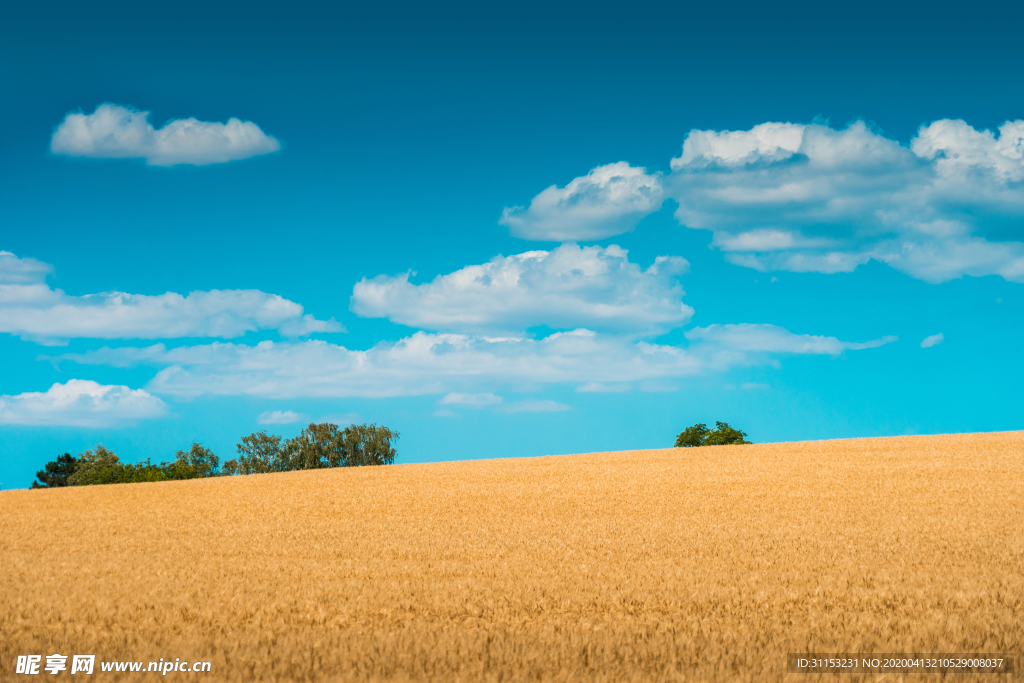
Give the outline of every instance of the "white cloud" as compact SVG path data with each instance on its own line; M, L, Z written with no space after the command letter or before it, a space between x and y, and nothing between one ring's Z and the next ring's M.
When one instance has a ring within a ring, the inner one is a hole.
M576 391L580 393L621 393L630 391L632 387L628 384L606 384L598 382L588 382L577 387Z
M841 342L838 338L796 334L771 325L717 325L690 331L690 348L635 341L621 335L600 335L586 329L554 334L542 339L500 338L418 332L396 343L383 343L362 352L317 340L301 342L262 342L254 346L222 342L169 349L160 344L147 348L101 349L81 354L66 354L52 360L88 364L125 366L141 362L163 367L146 388L155 393L186 397L201 395L250 395L272 398L424 395L453 394L449 402L483 400L466 396L482 383L540 387L566 383L611 385L639 382L644 391L671 385L663 381L744 364L768 362L777 354L838 354L848 350L872 348L895 339L891 337L864 343Z
M571 406L559 403L552 400L527 399L502 406L501 411L507 413L532 412L559 412L571 410Z
M481 407L498 404L502 402L503 398L492 393L453 393L446 394L438 403L441 405L456 405L472 407Z
M47 392L28 392L15 395L0 395L0 424L52 426L102 427L144 419L160 417L166 414L166 406L162 400L141 389L133 390L126 386L103 385L87 380L71 379L64 384L54 383Z
M281 145L275 138L267 135L253 122L231 118L225 123L200 121L194 118L172 120L156 130L148 120L149 112L114 104L106 103L98 106L92 114L69 113L53 133L51 147L52 153L72 156L100 158L144 158L149 165L168 166L179 164L204 165L233 161L278 151Z
M563 188L552 185L534 197L528 208L520 207L505 208L499 223L508 226L513 236L531 240L554 241L596 240L632 231L643 217L658 210L663 202L663 190L658 176L649 174L642 168L633 167L624 161L594 168L585 176L576 178Z
M63 343L72 338L126 339L131 338L149 339L191 337L238 337L249 331L275 329L288 336L299 336L316 332L340 331L341 327L335 320L321 321L303 312L303 306L278 296L255 290L217 290L192 292L185 296L170 292L159 295L144 295L113 292L74 296L50 288L43 280L53 268L33 259L20 259L8 252L0 252L0 332L14 334L28 340L49 344Z
M920 344L920 348L929 348L941 344L944 340L944 335L941 333L937 333L939 334L931 335L922 340Z
M0 251L0 285L29 285L44 282L47 275L53 272L53 266L31 258L20 258L8 251Z
M681 156L671 161L672 175L663 180L667 193L680 203L675 217L687 227L714 231L713 245L727 252L731 263L761 270L849 272L873 258L927 282L940 282L966 275L999 275L1011 281L1024 282L1024 244L1020 227L1024 215L1024 121L1006 122L997 133L976 130L962 121L941 120L922 127L907 148L857 122L840 131L821 124L766 123L745 131L690 131Z
M614 244L606 248L565 244L551 251L532 251L507 257L499 256L485 264L469 266L420 285L409 283L409 273L392 277L381 275L355 284L350 309L363 317L386 317L395 322L423 329L505 333L518 332L532 326L546 325L554 329L586 328L640 334L681 326L691 317L694 310L680 301L684 293L674 277L686 271L689 264L680 257L661 256L646 271L628 260L627 252Z
M713 325L695 328L685 333L687 339L705 344L719 352L766 353L817 354L838 355L847 350L860 350L874 348L897 341L897 337L889 336L866 342L845 342L833 337L803 334L796 334L778 326L766 324L730 324L728 325Z
M266 411L260 414L258 418L258 423L267 425L278 424L290 424L304 420L303 416L290 410L284 411L277 410L273 411Z

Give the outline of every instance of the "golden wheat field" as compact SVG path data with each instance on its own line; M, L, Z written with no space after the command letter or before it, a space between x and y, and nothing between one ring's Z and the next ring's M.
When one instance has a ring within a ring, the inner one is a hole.
M1024 432L634 451L537 458L326 470L187 481L1 493L0 678L11 679L18 654L91 653L99 660L209 660L211 673L168 673L168 680L389 681L633 681L900 680L900 676L786 674L787 652L1021 652L1024 617ZM158 673L100 673L91 680L152 680ZM949 680L1012 680L1015 675L959 675Z

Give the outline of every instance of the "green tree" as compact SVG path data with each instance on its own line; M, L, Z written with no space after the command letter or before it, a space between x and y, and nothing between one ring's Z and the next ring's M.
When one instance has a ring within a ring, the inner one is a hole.
M678 435L675 443L675 447L693 447L717 445L740 445L751 443L745 440L746 434L742 431L733 428L726 423L717 420L715 430L709 430L705 424L699 423L687 428Z
M698 447L703 445L710 431L704 423L699 423L687 428L677 436L675 447Z
M255 474L283 471L289 468L284 449L281 445L282 437L275 435L270 435L263 431L241 437L241 442L236 447L239 457L235 460L224 462L224 473Z
M744 445L751 443L744 439L747 435L742 431L730 427L727 423L716 421L716 429L711 431L705 440L705 445Z
M37 480L32 483L31 488L52 488L69 486L68 479L77 471L79 464L79 459L70 455L69 453L65 453L53 461L46 463L43 470L37 471L36 476Z
M210 449L203 447L201 443L194 441L188 451L177 451L175 462L164 465L164 469L168 479L188 479L214 476L218 473L219 459Z
M350 425L343 430L343 447L345 454L345 466L391 465L395 461L396 450L390 443L400 437L399 432L392 432L388 427L365 423L361 425Z
M284 451L288 470L302 470L344 466L343 434L335 423L311 423L299 435L285 442Z
M94 450L89 450L78 455L79 464L74 474L68 476L68 484L72 486L91 485L118 482L122 477L121 473L123 468L117 455L107 449L101 444L97 444Z
M386 427L373 424L351 425L343 429L332 423L312 423L296 437L285 442L283 449L283 460L287 462L287 469L294 470L341 467L393 464L396 452L390 443L401 436Z

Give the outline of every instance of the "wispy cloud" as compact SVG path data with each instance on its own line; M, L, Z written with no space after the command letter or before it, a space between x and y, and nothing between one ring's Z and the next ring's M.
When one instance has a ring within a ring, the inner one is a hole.
M500 223L508 226L513 236L540 241L562 241L595 240L632 231L643 217L659 209L663 201L663 190L658 176L645 173L645 169L633 167L624 161L594 168L585 176L576 178L563 188L553 185L538 194L527 207L511 207L504 210Z
M478 408L488 406L499 404L503 401L502 397L491 393L449 393L437 402L440 405L454 405Z
M258 418L258 423L266 425L286 424L290 424L304 420L303 416L290 410L282 411L278 409L273 411L266 411L260 414Z
M395 343L381 343L368 350L354 350L317 340L302 342L262 342L254 346L222 342L168 349L161 344L146 348L103 349L54 357L52 361L102 365L150 364L162 368L146 388L155 393L189 397L203 394L260 396L274 398L451 394L448 405L495 400L472 389L484 384L552 386L558 384L620 385L639 381L644 391L670 385L665 380L725 369L737 365L768 362L779 354L834 354L870 348L895 340L891 337L862 343L842 341L834 337L796 334L772 325L721 325L691 330L689 347L653 344L619 335L602 335L585 329L553 334L542 339L502 338L418 332Z
M102 385L94 381L73 379L63 384L55 383L45 392L27 392L15 395L0 395L0 424L17 425L97 427L113 426L122 423L160 417L166 414L166 406L162 400L141 389L133 390L126 386L114 385Z
M941 344L944 340L944 336L941 332L937 334L931 335L922 340L920 344L920 348L929 348Z
M688 263L680 257L661 256L646 270L629 261L627 251L614 245L604 248L565 244L551 251L533 251L507 257L499 256L482 265L472 265L420 285L409 283L409 273L393 277L383 275L356 283L351 300L351 310L364 317L386 317L395 322L423 329L466 332L516 333L538 324L561 330L581 328L642 334L683 325L694 311L682 302L683 290L675 278L688 270Z
M344 329L334 320L322 321L303 313L303 306L278 296L255 290L217 290L192 292L185 296L170 292L155 296L113 292L73 296L49 287L43 280L53 268L33 259L20 259L9 252L0 252L0 332L14 334L21 338L46 344L61 344L72 338L126 339L150 339L190 337L210 337L233 338L254 330L275 329L288 336L300 336L316 332L332 332Z
M632 387L628 384L608 384L597 382L588 382L577 387L576 391L580 393L621 393L630 391Z
M265 134L254 122L231 118L225 123L200 121L194 118L174 119L157 130L149 121L149 112L106 102L98 106L92 114L70 112L53 133L50 148L54 154L99 158L143 158L148 165L169 166L180 164L203 165L222 163L275 152L281 148L278 140Z

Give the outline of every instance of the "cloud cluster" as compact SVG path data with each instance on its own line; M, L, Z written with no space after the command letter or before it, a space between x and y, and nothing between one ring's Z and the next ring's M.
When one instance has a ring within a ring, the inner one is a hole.
M126 386L103 385L87 380L72 379L63 384L54 383L47 392L28 392L15 395L0 395L0 424L13 425L100 427L164 416L166 412L166 406L162 400L141 389L133 390Z
M275 329L288 336L299 336L316 332L338 331L342 328L333 320L321 321L303 312L303 306L278 296L255 290L218 290L193 292L185 296L170 292L155 296L112 292L75 296L51 288L43 282L51 267L33 259L20 259L8 252L0 252L0 332L19 335L23 339L49 344L62 343L71 338L131 338L148 339L194 337L236 338L251 330Z
M727 252L730 262L762 270L848 272L873 258L927 282L940 282L961 276L997 274L1014 281L1024 281L1024 247L1019 226L1024 217L1024 121L1008 122L997 133L976 130L962 121L941 120L922 127L907 148L857 122L839 131L824 125L762 124L747 131L691 131L684 144L682 156L672 160L673 175L667 181L669 194L680 203L675 217L685 226L714 231L714 245Z
M830 273L849 272L873 258L927 282L941 282L966 275L998 275L1010 281L1024 281L1024 120L1005 122L997 131L977 130L962 120L941 120L922 126L907 147L858 122L838 130L824 124L763 123L745 131L692 130L685 139L681 156L671 159L669 176L652 176L623 162L597 168L560 189L553 186L537 196L528 210L508 209L501 220L517 236L533 239L600 239L631 230L642 216L657 210L665 196L678 201L677 220L686 227L713 231L713 246L725 252L728 262L756 269Z
M642 218L660 208L663 200L663 189L657 175L646 174L645 169L631 166L624 161L594 168L585 176L576 178L563 188L552 185L537 195L527 208L519 206L504 209L500 223L509 227L511 234L521 238L542 241L598 240L633 230Z
M628 260L627 252L614 245L604 248L565 244L551 251L533 251L507 257L499 256L484 264L469 266L418 285L409 282L410 273L392 277L383 275L356 283L351 300L351 310L363 317L385 317L395 322L423 329L468 332L515 333L540 324L562 330L583 327L593 330L637 334L678 327L692 317L693 309L682 303L683 290L674 278L688 269L688 263L680 257L660 256L646 271Z
M98 106L92 114L69 113L53 133L50 148L53 153L81 157L106 158L143 158L148 165L169 166L180 164L205 165L233 161L278 151L281 145L275 138L267 135L253 122L231 118L225 123L200 121L194 118L172 120L157 130L149 121L149 112L114 104L106 103Z
M486 337L418 332L395 343L382 343L368 350L354 350L317 340L301 342L262 342L254 346L221 342L168 349L162 343L146 348L105 348L80 354L66 354L52 360L87 364L125 366L143 363L162 368L146 388L155 393L187 398L202 395L248 395L272 398L319 397L379 397L409 395L449 394L441 402L446 405L483 405L500 401L499 396L471 391L480 386L540 387L568 383L582 383L584 392L626 383L677 378L749 363L760 363L777 354L814 354L837 355L845 351L870 348L895 340L890 338L864 343L845 342L835 338L796 334L771 325L722 325L691 330L689 347L654 344L617 335L602 335L585 329L556 333L542 339Z

